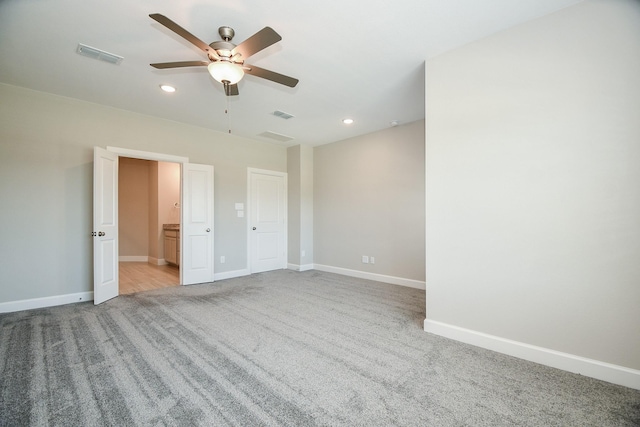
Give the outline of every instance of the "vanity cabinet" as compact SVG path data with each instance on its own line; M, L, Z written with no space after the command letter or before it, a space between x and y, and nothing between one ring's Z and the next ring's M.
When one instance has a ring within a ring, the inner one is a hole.
M165 261L169 263L174 265L179 266L180 260L180 230L164 230L164 253Z

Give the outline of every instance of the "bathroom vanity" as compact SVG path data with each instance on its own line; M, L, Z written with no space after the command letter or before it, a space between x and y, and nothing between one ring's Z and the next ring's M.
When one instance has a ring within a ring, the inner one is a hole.
M163 224L164 236L164 258L167 263L174 265L179 266L180 262L180 224Z

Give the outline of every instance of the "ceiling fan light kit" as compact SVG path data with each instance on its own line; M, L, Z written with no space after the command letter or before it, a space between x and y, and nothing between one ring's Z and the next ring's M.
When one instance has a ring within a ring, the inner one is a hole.
M221 61L211 62L208 66L208 70L211 76L217 81L221 83L231 84L235 84L241 80L244 75L242 67L234 63L222 60Z

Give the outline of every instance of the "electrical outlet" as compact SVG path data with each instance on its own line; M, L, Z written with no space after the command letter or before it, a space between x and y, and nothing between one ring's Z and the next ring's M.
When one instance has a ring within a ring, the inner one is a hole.
M375 257L371 256L369 259L370 264L375 264Z
M220 259L220 263L223 264L227 261L226 260L225 256L221 256Z
M369 262L369 257L365 255L363 255L362 258L362 263L368 264Z
M303 250L301 252L301 257L305 257L306 256L306 252L307 251Z

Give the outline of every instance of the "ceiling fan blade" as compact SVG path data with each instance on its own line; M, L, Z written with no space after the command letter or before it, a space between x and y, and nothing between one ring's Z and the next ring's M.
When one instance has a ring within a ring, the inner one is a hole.
M245 73L276 82L277 83L285 85L285 86L294 87L298 84L299 80L288 76L284 75L252 65L245 64L244 69Z
M153 19L167 28L180 36L208 54L210 53L216 57L218 56L214 49L179 25L170 19L165 16L161 14L154 14L148 15Z
M241 54L243 60L281 40L283 38L270 27L265 27L235 47L232 51L232 55L239 53Z
M208 66L210 62L200 61L182 61L180 62L154 63L149 65L155 68L159 69L178 68L184 67L203 66Z
M226 96L234 96L239 95L238 87L237 84L224 84L224 88Z

